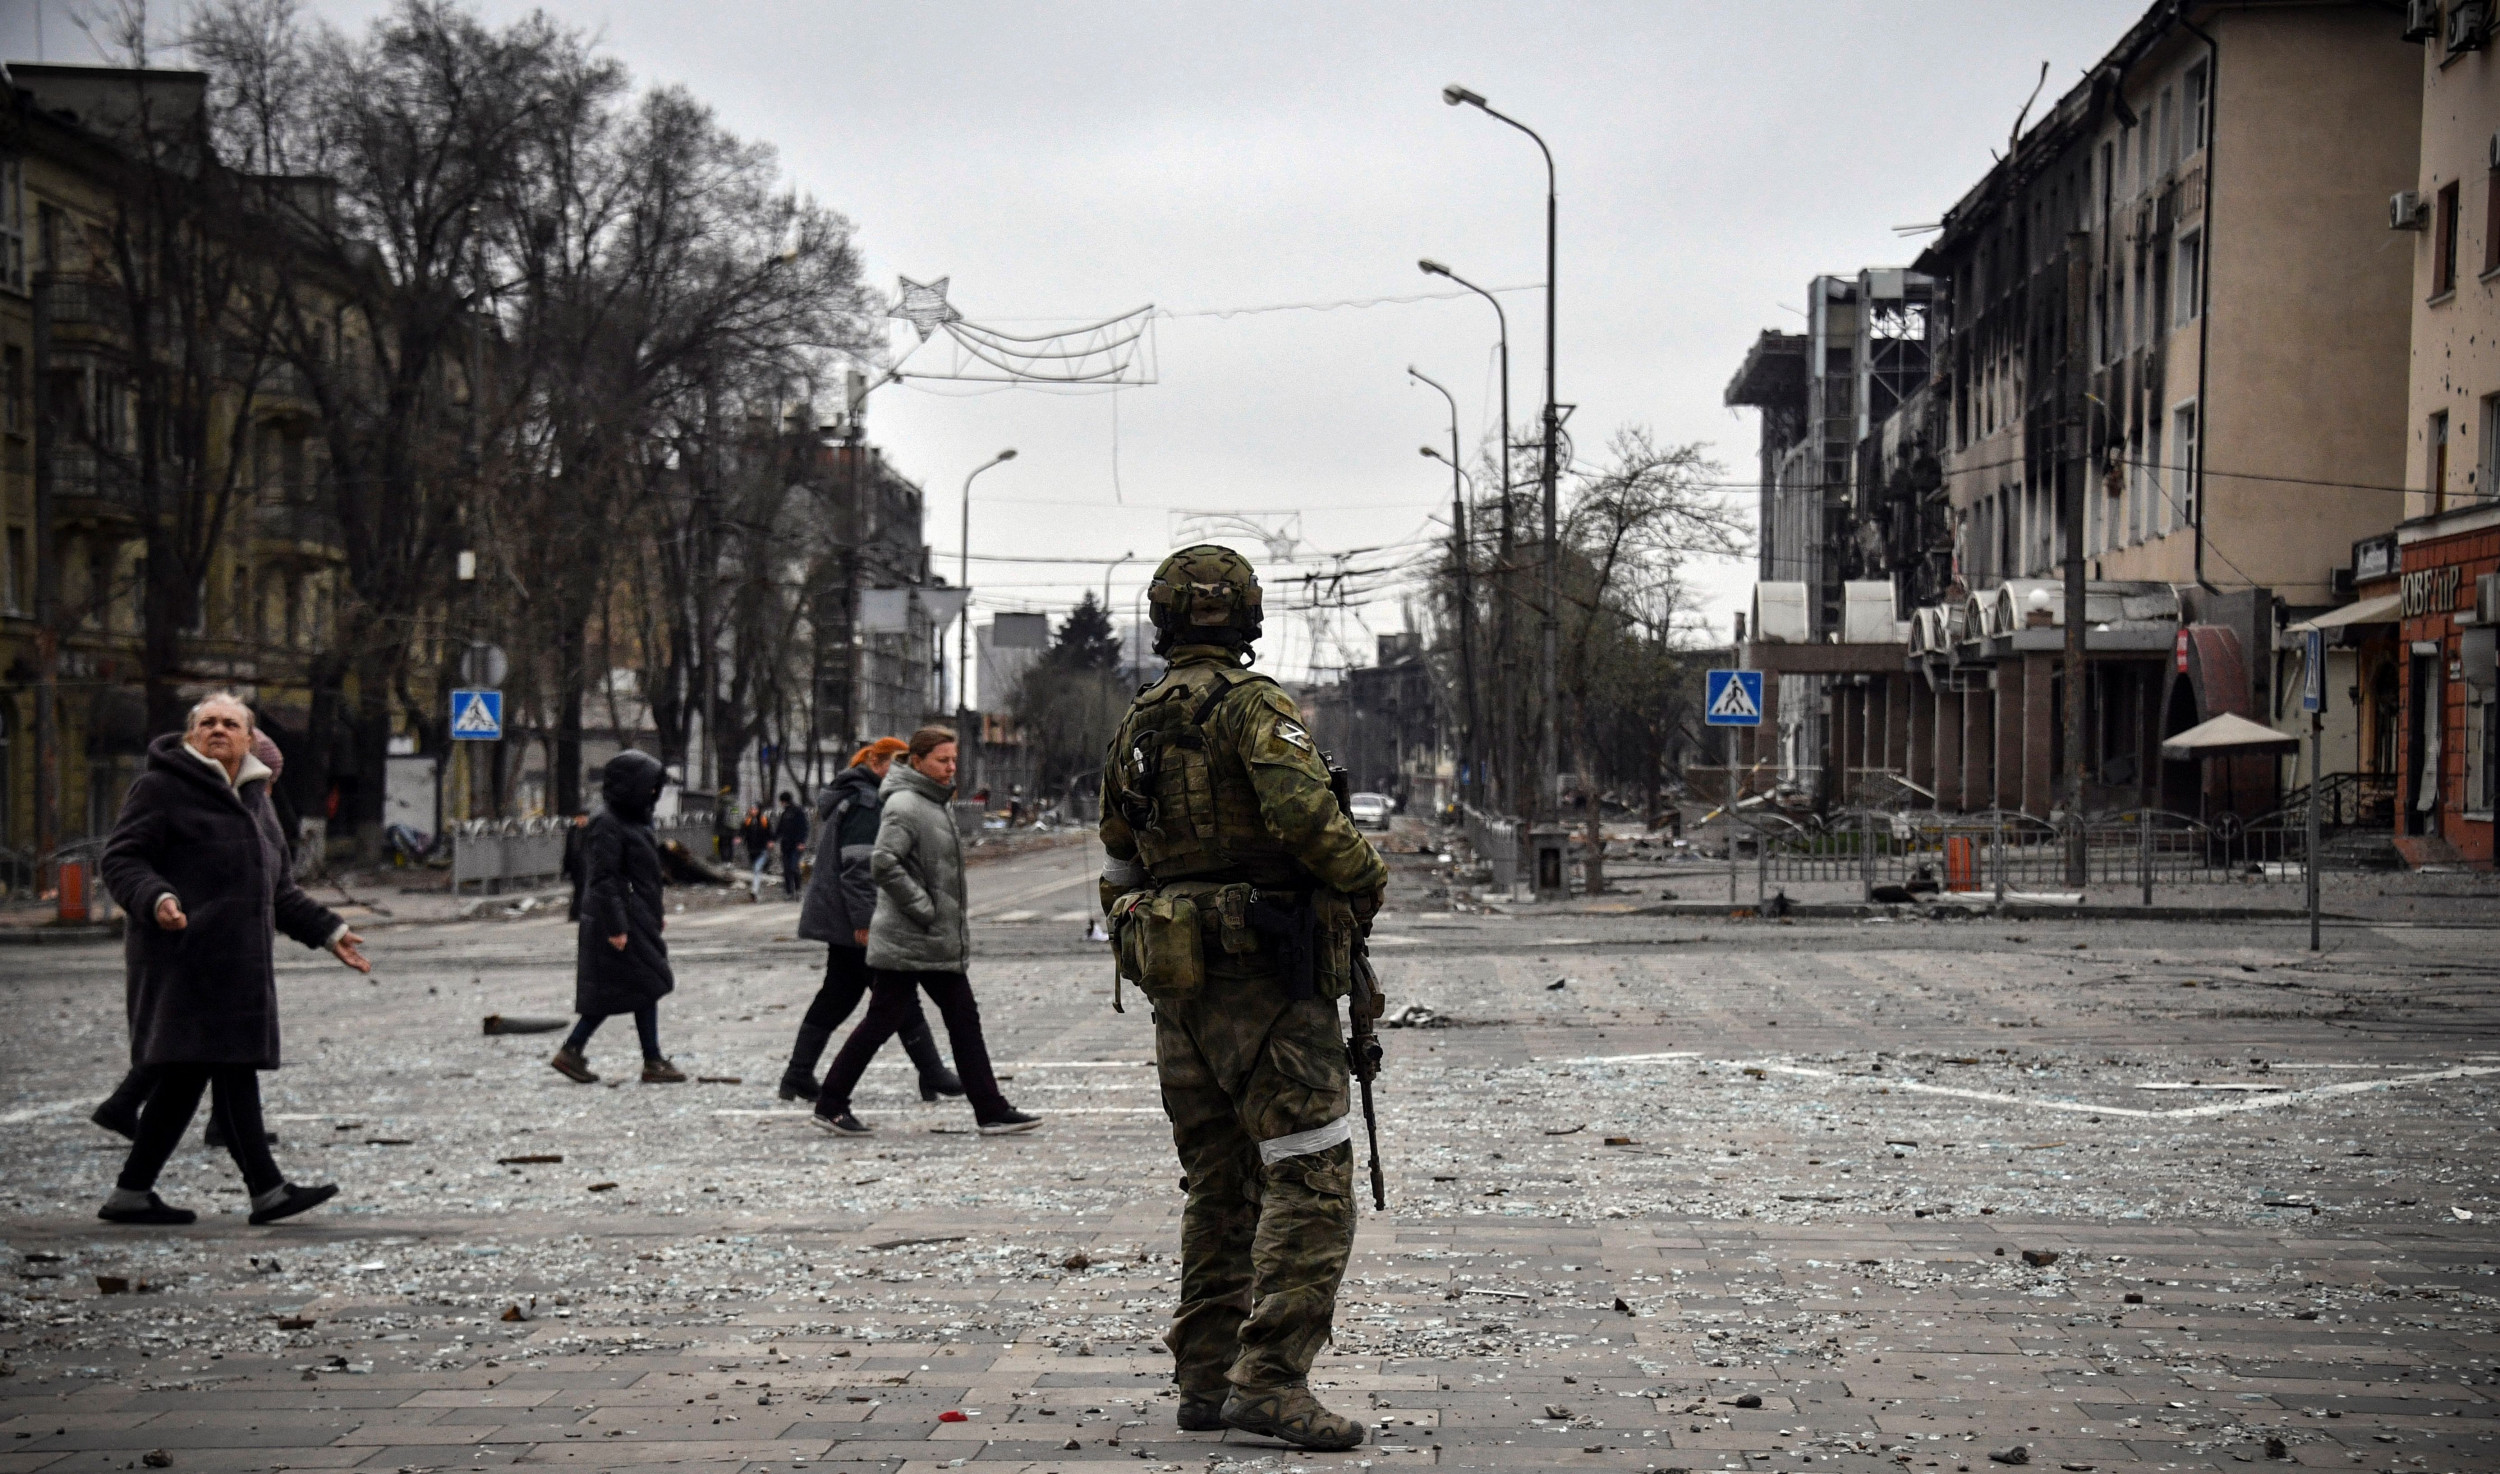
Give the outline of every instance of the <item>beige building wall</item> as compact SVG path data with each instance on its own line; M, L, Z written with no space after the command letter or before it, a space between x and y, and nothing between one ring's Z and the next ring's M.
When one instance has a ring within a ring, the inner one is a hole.
M2500 459L2500 313L2500 240L2495 240L2494 137L2500 130L2500 60L2489 50L2451 54L2434 38L2414 58L2423 78L2418 182L2412 185L2426 206L2425 229L2389 233L2390 242L2409 249L2411 351L2404 457L2405 516L2413 517L2500 495L2495 479ZM2443 252L2453 249L2454 283L2441 282ZM2440 455L2438 415L2445 414L2445 456Z
M2221 587L2264 585L2297 605L2331 603L2330 573L2348 562L2351 542L2384 531L2401 513L2398 492L2404 471L2390 434L2406 414L2392 390L2407 350L2411 269L2387 231L2386 198L2416 172L2421 60L2386 13L2338 7L2214 9L2204 19L2220 48L2211 149L2180 163L2180 207L2169 250L2191 234L2212 251L2207 324L2173 311L2164 352L2162 533L2100 554L2102 577L2191 583L2196 577L2195 532L2176 516L2192 477L2190 449L2176 443L2183 408L2203 421L2204 578ZM2181 108L2187 71L2207 59L2203 44L2181 34L2129 72L2128 98L2142 119L2158 128L2164 92ZM2200 330L2208 335L2212 362L2198 397Z

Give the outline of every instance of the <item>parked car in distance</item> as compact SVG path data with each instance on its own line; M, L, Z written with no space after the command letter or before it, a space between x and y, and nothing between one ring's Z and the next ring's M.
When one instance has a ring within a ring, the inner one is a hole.
M1351 795L1348 807L1350 819L1358 829L1369 828L1385 831L1390 829L1393 806L1389 797L1378 793L1358 792Z

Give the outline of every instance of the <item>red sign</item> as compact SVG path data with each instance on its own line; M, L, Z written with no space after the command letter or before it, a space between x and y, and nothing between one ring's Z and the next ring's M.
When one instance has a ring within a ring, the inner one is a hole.
M2180 674L2187 674L2189 667L2189 634L2183 629L2177 633L2174 649L2176 671Z

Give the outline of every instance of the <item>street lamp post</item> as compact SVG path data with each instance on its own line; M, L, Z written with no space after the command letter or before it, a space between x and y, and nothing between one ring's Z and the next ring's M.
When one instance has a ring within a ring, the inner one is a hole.
M1515 554L1515 542L1512 488L1510 378L1506 312L1496 295L1463 277L1440 262L1426 257L1417 263L1424 273L1443 277L1483 297L1496 311L1499 361L1500 438L1499 461L1500 488L1498 554L1495 567L1495 646L1503 672L1497 685L1505 693L1515 692L1517 682L1511 677L1512 645L1509 628L1512 614L1511 578ZM1506 699L1494 724L1493 744L1499 756L1498 774L1501 782L1501 802L1515 802L1521 774L1511 702Z
M1442 98L1450 106L1469 105L1529 136L1537 145L1549 171L1546 210L1546 282L1545 402L1543 410L1542 504L1543 536L1540 682L1543 707L1540 743L1540 770L1537 783L1539 819L1559 816L1558 608L1559 604L1559 556L1557 490L1560 419L1556 385L1557 176L1551 151L1534 129L1492 108L1482 95L1453 83L1443 89Z
M1015 458L1018 452L1013 448L1007 448L971 471L963 483L961 514L961 540L959 558L959 585L965 592L966 602L959 616L958 709L959 716L970 711L969 668L969 519L971 486L976 477L995 466Z
M1409 375L1440 392L1450 406L1450 454L1445 457L1428 444L1419 448L1424 457L1447 462L1452 472L1452 547L1458 583L1459 641L1463 704L1460 747L1463 769L1481 783L1476 750L1478 707L1473 654L1472 552L1467 533L1465 474L1459 463L1458 413L1455 400L1447 388L1410 365Z

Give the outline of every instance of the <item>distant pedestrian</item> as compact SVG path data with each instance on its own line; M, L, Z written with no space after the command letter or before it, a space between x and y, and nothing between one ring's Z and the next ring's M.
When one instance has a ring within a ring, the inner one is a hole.
M740 839L745 848L749 868L752 898L760 903L764 878L770 863L772 851L771 825L761 804L748 806L740 828Z
M585 881L582 870L583 848L589 816L585 814L575 814L565 829L563 854L560 863L560 876L569 886L567 921L579 921Z
M243 1175L254 1225L289 1218L336 1196L336 1185L301 1186L287 1181L269 1154L256 1071L280 1067L278 1011L273 968L273 935L280 930L308 947L325 947L350 968L370 972L358 935L294 884L267 791L272 771L250 751L255 718L239 699L220 692L193 706L185 733L156 738L102 856L104 883L129 917L124 942L133 1064L154 1070L154 1082L116 1187L98 1214L108 1222L185 1225L197 1215L165 1204L153 1187L207 1090L226 1121L227 1148Z
M865 954L877 896L870 865L880 819L879 786L896 756L909 750L904 740L886 736L858 750L849 766L820 796L817 816L815 865L802 905L798 936L829 944L824 979L801 1024L793 1053L779 1086L780 1099L815 1101L820 1087L814 1072L833 1031L841 1026L867 992L871 980ZM937 1049L914 993L909 1018L898 1034L917 1071L923 1101L965 1092Z
M738 813L734 800L734 789L724 786L718 791L713 810L713 832L714 860L720 863L734 865L737 859L736 850L738 839Z
M601 774L603 806L585 828L582 855L583 896L577 936L576 1007L580 1020L549 1063L559 1072L582 1084L598 1082L586 1060L586 1045L607 1016L631 1013L643 1054L642 1083L679 1083L688 1078L662 1054L657 1029L658 1002L675 988L665 942L660 857L650 820L667 777L661 763L650 755L630 748L610 760Z
M802 854L809 836L809 825L805 812L796 804L791 792L784 791L779 794L780 809L774 824L774 837L779 847L785 898L794 899L798 896Z
M880 786L881 816L870 864L878 894L867 940L872 996L868 1011L829 1067L813 1117L817 1126L839 1135L865 1135L872 1129L851 1113L851 1096L875 1052L917 1011L917 992L927 990L946 1023L954 1058L983 1135L1028 1131L1040 1120L1011 1106L1000 1091L989 1060L968 975L969 941L962 846L950 810L957 759L957 736L947 728L929 725L912 734L905 761L894 762Z

